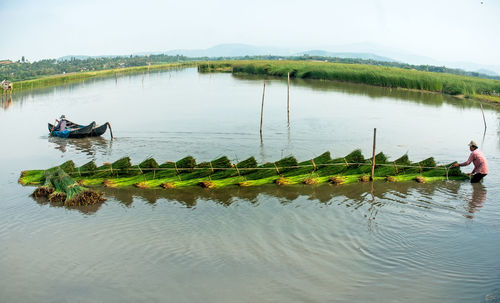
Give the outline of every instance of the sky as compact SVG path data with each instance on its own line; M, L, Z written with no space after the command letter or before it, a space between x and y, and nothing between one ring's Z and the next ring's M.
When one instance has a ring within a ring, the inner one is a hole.
M24 56L31 61L68 55L125 55L138 52L161 51L176 49L201 49L224 43L241 43L259 46L285 47L304 50L321 49L346 51L346 45L367 44L376 45L382 49L395 50L446 61L463 61L500 66L500 0L420 0L416 1L394 0L321 0L296 1L292 0L256 0L252 1L228 0L197 1L191 0L160 1L148 0L109 0L38 0L0 0L0 25L9 36L3 36L0 45L0 60L5 59L17 60Z

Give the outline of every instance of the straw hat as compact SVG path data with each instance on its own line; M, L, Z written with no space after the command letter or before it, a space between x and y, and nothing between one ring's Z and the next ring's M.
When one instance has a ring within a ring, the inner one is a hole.
M60 118L61 119L65 119L65 115L61 115Z
M468 145L469 146L478 147L477 143L474 141L472 139Z

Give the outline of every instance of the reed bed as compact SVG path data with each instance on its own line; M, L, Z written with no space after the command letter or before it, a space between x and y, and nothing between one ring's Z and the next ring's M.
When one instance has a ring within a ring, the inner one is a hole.
M476 97L488 100L500 91L500 81L496 80L450 74L412 70L399 68L368 65L302 61L248 61L228 61L200 63L198 68L200 72L229 71L236 74L240 73L247 74L280 77L285 78L290 72L290 77L294 78L309 79L332 80L359 83L385 87L419 90L442 93L452 95L462 95L468 97Z

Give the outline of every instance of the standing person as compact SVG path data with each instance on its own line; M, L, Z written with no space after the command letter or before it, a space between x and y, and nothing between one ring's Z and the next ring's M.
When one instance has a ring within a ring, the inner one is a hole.
M471 183L477 183L481 181L488 173L488 166L484 155L480 150L479 152L477 144L474 140L469 143L469 148L471 153L467 161L462 163L455 163L453 167L463 166L467 166L472 162L474 165L474 170L468 175L472 175Z
M65 117L65 115L61 115L60 118L62 120L56 120L58 123L55 128L54 131L61 131L65 130L65 129L67 125L67 121Z

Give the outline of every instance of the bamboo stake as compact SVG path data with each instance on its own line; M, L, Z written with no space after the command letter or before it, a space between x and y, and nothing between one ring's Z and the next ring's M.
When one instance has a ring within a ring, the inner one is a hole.
M107 124L110 130L111 138L113 139L114 138L111 126L109 122L105 123Z
M290 119L289 115L290 109L290 78L290 74L288 71L288 80L287 97L287 118L288 126L290 123Z
M485 116L482 104L480 104L481 109L482 111L484 126L485 130L487 129L486 120L485 121Z
M50 132L49 136L52 136L52 134L56 125L57 121L57 119L56 119Z
M260 129L260 135L262 139L263 118L264 102L265 93L265 89L266 85L265 86L265 81L264 79L263 92L262 97L261 112Z
M371 178L370 178L372 182L374 179L375 161L376 143L376 128L374 128L373 143L373 150L372 163Z

